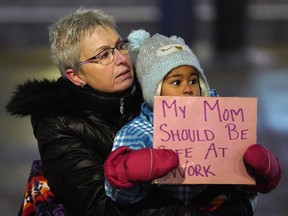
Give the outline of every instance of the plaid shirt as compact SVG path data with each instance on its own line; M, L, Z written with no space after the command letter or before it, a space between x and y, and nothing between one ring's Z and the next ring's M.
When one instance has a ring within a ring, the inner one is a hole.
M152 148L153 146L153 119L154 121L153 112L149 108L147 104L144 102L141 107L141 111L140 115L135 118L124 126L117 134L114 140L112 151L122 146L126 146L134 150L136 150L147 147ZM106 180L105 185L106 194L113 200L117 202L126 204L138 202L148 195L151 189L151 184L147 183L140 183L128 189L122 190L116 189L110 186ZM159 188L165 190L169 195L184 201L189 201L202 191L208 186L205 185L160 185Z

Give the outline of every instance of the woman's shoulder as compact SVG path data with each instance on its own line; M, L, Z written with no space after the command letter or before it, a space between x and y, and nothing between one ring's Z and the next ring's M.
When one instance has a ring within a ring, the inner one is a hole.
M43 114L64 113L68 113L77 112L77 106L69 96L67 92L61 83L55 80L50 80L45 79L41 80L29 80L17 86L16 87L14 92L6 107L6 111L13 115L21 117L36 114Z
M57 113L50 113L48 114L35 114L31 115L31 119L32 123L34 129L38 127L41 127L41 129L45 130L45 128L50 130L54 132L57 131L59 132L64 131L71 133L75 135L89 133L97 134L105 128L107 127L103 121L96 116L84 115L80 115ZM110 130L114 130L111 127Z

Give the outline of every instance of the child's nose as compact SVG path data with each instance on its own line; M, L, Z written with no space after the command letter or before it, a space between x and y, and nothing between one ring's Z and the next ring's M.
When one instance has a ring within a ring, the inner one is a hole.
M183 89L183 95L189 96L193 95L193 89L191 85L187 84L186 84Z

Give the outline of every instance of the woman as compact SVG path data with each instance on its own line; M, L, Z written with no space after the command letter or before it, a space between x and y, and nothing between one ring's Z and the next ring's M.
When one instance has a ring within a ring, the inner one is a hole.
M33 130L38 143L44 175L47 179L52 192L60 199L69 215L179 215L185 212L197 211L184 206L180 202L162 195L160 191L156 190L141 202L128 206L115 203L105 195L104 184L104 174L103 165L112 148L113 140L116 133L122 126L139 113L141 100L141 96L135 83L134 71L125 45L117 32L113 19L99 10L80 10L63 18L50 27L50 41L53 61L58 67L62 76L56 81L29 81L18 87L15 94L7 106L7 110L14 115L23 116L31 115ZM249 210L251 215L251 205L247 197L237 198L236 203L231 202L228 207L235 209L241 208ZM256 197L252 195L249 199Z

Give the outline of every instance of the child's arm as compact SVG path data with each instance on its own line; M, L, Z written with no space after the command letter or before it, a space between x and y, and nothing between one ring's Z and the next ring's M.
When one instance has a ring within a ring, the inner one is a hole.
M129 148L125 146L122 146L111 153L106 160L104 164L105 176L110 185L118 189L128 188L134 186L138 182L146 182L162 177L172 170L176 168L179 164L179 160L178 156L174 151L166 149L161 149L145 148L133 151Z
M271 191L276 188L281 178L282 173L278 159L273 155L273 153L266 148L258 144L254 144L247 149L244 155L244 162L248 170L248 172L252 170L252 175L255 177L256 181L256 185L251 188L253 190L262 193L267 193Z

